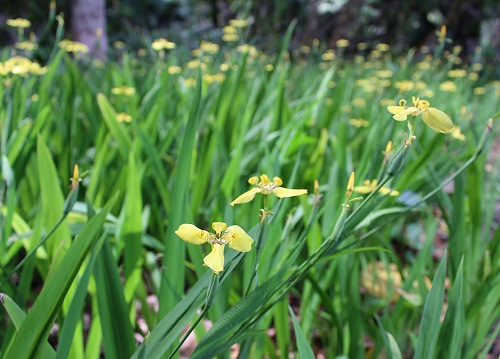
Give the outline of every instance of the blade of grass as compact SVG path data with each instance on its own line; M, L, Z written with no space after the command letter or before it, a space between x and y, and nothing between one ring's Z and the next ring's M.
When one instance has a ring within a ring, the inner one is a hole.
M106 358L129 358L135 350L135 341L132 328L129 317L129 311L126 303L122 284L120 280L120 275L108 238L103 244L102 248L96 260L94 274L96 282L96 290L97 294L98 308L102 331L104 348Z
M102 235L92 250L90 258L80 279L72 301L68 309L68 313L65 319L62 327L57 350L57 358L60 359L68 358L74 333L79 321L81 322L82 312L90 278L93 270L96 259L104 241L105 235Z
M6 294L0 293L0 301L3 305L17 330L21 327L25 319L26 315L12 299L8 296ZM43 347L43 358L56 358L56 352L50 344L46 342Z
M423 359L432 358L436 349L436 345L438 340L438 335L440 328L440 318L443 305L446 271L446 267L447 253L445 252L438 268L425 303L423 315L420 326L414 359Z
M309 342L305 336L300 325L300 324L291 307L289 306L289 310L293 325L297 344L297 348L299 353L299 358L304 359L314 359L315 357L314 353L311 348Z
M110 201L95 217L91 219L74 241L62 258L57 268L47 280L39 296L38 296L14 340L10 349L5 356L6 359L27 359L36 357L47 337L57 315L61 307L66 294L70 286L97 237L97 235L102 228L108 213L114 202Z
M163 258L162 265L166 270L163 272L168 273L169 277L175 279L169 283L163 280L160 288L159 299L160 306L159 313L160 318L176 305L182 295L184 286L184 269L185 247L183 242L176 239L175 231L183 222L186 217L187 205L188 201L187 198L190 174L190 169L196 135L200 119L201 99L202 95L201 91L202 87L201 73L199 71L196 88L193 96L187 125L184 134L179 157L177 163L178 167L175 180L172 196L172 205L175 209L170 213L167 231L164 241L165 245L165 254Z

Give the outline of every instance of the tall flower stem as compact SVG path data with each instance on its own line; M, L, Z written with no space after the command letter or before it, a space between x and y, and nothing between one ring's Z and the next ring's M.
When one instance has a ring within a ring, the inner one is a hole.
M177 353L183 344L194 330L206 314L212 305L215 298L216 291L218 287L219 283L219 276L213 272L209 285L207 289L207 294L205 303L204 307L202 311L194 323L190 327L181 339L178 344L169 356L168 359L173 358L176 353Z
M248 295L252 288L256 287L258 283L257 282L258 265L263 244L264 241L267 236L268 221L266 213L267 209L264 205L264 211L262 220L260 221L258 233L256 242L255 247L255 253L254 264L252 268L252 272L249 280L248 285L244 293L244 296ZM264 196L265 200L263 201L267 202L267 196Z

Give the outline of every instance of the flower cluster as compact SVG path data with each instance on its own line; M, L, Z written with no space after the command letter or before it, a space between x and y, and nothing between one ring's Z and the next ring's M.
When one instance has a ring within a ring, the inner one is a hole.
M211 244L211 251L204 259L204 264L216 274L224 270L224 248L227 243L233 249L242 252L246 252L250 251L253 240L241 227L234 225L227 227L227 224L223 222L215 222L211 224L215 234L209 232L201 229L191 224L182 224L175 233L179 237L183 240L189 243L198 245L206 243ZM250 178L248 182L255 187L241 195L232 202L231 205L250 202L258 192L266 195L272 193L280 198L297 196L308 193L306 189L292 189L281 187L283 181L278 177L274 177L272 183L266 174L262 174L259 182L259 177L255 176ZM271 212L264 208L265 212L271 213Z

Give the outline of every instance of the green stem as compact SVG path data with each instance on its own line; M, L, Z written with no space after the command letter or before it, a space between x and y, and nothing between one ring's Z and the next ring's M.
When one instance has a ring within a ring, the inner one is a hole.
M171 359L179 350L183 344L194 330L211 307L215 298L215 296L219 283L219 278L217 274L213 273L211 278L211 282L209 284L207 288L207 293L206 298L205 305L202 311L194 323L190 327L184 335L178 344L169 356L168 359Z
M267 227L268 223L267 216L264 214L265 217L263 219L260 223L255 248L256 255L255 253L254 263L251 275L249 280L248 285L244 293L244 296L248 295L253 286L254 280L257 275L259 259L260 259L261 249L263 245L264 239L264 233L267 232ZM265 195L264 198L268 198Z
M24 257L16 266L13 270L9 272L7 276L4 278L2 282L0 282L0 286L4 284L7 279L8 278L9 278L21 268L27 260L31 258L36 252L38 248L42 246L47 240L55 231L64 220L66 218L67 214L65 213L51 229L43 239Z
M174 357L174 356L181 347L182 345L193 331L208 311L209 307L205 306L203 310L192 326L191 326L182 338L174 350L169 356L168 359L170 359Z
M446 179L442 183L442 184L427 194L423 197L416 203L414 205L407 208L403 211L391 218L394 220L402 216L421 204L433 196L454 180L457 176L465 170L471 163L475 161L482 152L492 132L493 124L493 119L500 117L500 113L497 113L491 118L486 127L479 142L475 152L472 157L468 160L456 171ZM365 233L356 243L361 241L372 235L392 221L387 221L385 223Z

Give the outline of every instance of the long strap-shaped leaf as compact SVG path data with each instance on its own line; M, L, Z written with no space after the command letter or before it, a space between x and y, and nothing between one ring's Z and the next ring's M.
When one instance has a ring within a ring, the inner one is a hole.
M1 301L16 329L18 329L21 327L26 315L20 307L7 295L2 293L0 296L0 301ZM43 358L51 359L56 357L56 352L49 343L45 343L43 350Z
M106 358L128 358L135 350L135 342L128 312L128 307L126 303L123 289L115 259L113 255L110 243L106 239L96 260L94 275L96 280L98 305L104 343L104 347Z
M433 281L432 286L427 297L424 308L424 311L420 327L418 339L414 359L421 359L432 358L436 347L440 325L440 317L444 299L444 293L446 270L447 251L445 252Z
M222 316L199 342L192 356L192 359L210 358L216 355L232 344L231 337L236 334L243 323L243 318L251 319L259 309L269 301L271 297L276 294L276 290L283 281L285 275L288 270L288 266L284 266L280 271L243 299L235 306L230 309Z
M70 286L96 239L114 202L112 199L101 211L101 212L91 219L74 241L62 259L59 265L53 273L47 280L40 294L25 319L10 348L5 357L7 359L27 359L36 357L43 347L49 332L61 307L66 294Z
M184 271L179 269L184 267L185 249L184 243L176 238L175 231L186 219L188 187L189 183L191 162L194 148L196 135L199 127L200 119L200 112L202 101L202 86L201 73L198 73L197 85L193 95L191 106L187 123L182 142L181 150L177 164L178 164L172 196L172 210L170 214L166 236L164 240L165 248L164 256L162 261L162 265L165 269L165 275L175 279L171 281L163 280L161 284L159 296L159 317L162 318L170 309L174 307L179 299L182 295L184 284Z

